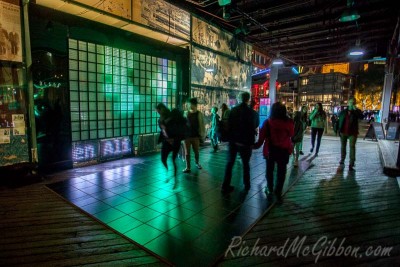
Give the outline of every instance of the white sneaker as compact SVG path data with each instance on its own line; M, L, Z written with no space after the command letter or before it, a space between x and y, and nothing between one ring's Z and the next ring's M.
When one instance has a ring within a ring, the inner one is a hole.
M198 163L196 163L196 165L198 169L202 169L202 166Z

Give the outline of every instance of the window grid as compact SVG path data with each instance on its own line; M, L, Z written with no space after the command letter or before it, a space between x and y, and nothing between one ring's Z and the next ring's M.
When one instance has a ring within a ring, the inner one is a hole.
M154 110L157 103L162 102L171 108L176 100L176 62L170 60L116 48L70 39L69 44L70 97L72 141L80 141L153 133L158 132L158 115Z

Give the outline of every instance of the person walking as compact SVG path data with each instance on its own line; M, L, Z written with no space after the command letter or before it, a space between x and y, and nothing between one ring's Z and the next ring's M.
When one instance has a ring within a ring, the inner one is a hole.
M252 147L255 141L256 131L259 125L259 118L257 113L249 107L250 95L247 91L241 94L241 103L231 110L228 121L229 133L228 141L229 140L228 160L226 165L224 179L221 189L222 193L229 193L233 191L235 187L231 186L232 171L238 152L241 158L243 167L243 181L245 190L250 190L250 167L249 163L252 153Z
M274 191L278 202L282 203L282 191L286 176L287 169L287 165L289 161L289 157L293 150L292 140L291 139L294 134L294 121L288 117L286 107L281 102L277 102L272 105L271 110L270 118L264 121L260 131L260 135L258 140L254 147L255 150L263 145L263 155L266 160L266 173L267 187L265 191L269 197L272 197ZM274 175L275 163L277 166L277 179L275 189L274 188L274 180L273 173Z
M219 144L219 133L220 117L217 112L218 112L218 108L217 107L213 107L211 110L211 118L210 137L211 144L215 153L216 152L219 150L218 142Z
M227 104L223 103L221 106L221 121L219 129L220 131L220 141L224 142L228 141L229 134L228 123L229 118L230 110Z
M294 143L295 155L295 159L293 162L293 166L296 167L298 166L298 162L299 156L303 154L302 150L302 146L304 134L305 129L306 131L307 123L307 108L306 106L302 106L300 111L296 111L294 114L294 134L292 138L292 142Z
M331 117L331 121L333 130L336 137L338 134L338 118L336 114L333 114Z
M347 140L349 140L350 155L349 170L352 171L354 170L356 157L356 143L359 132L358 128L359 124L358 120L363 118L362 111L355 106L356 101L353 97L348 100L348 108L340 112L339 117L339 124L338 129L340 134L341 144L341 156L340 165L344 165L345 160L346 158L346 154Z
M167 124L170 119L170 116L171 112L166 106L164 103L158 103L156 107L156 111L160 116L158 120L159 127L160 129L160 133L158 141L158 143L162 143L161 152L161 160L164 166L168 169L167 159L168 155L171 151L171 146L168 140L169 137L167 133Z
M315 146L316 137L317 137L317 141L315 153L315 156L318 156L321 140L324 130L326 123L326 116L327 118L325 111L323 110L322 103L317 103L310 115L309 118L311 122L311 146L310 153L313 153Z
M205 136L205 130L204 119L203 115L197 108L198 103L197 98L191 98L189 101L189 106L190 104L189 110L186 115L187 119L188 127L188 135L185 140L185 148L186 168L182 171L185 173L191 172L191 158L190 156L191 152L190 148L192 147L195 155L195 161L197 169L203 169L199 162L199 154L200 140L204 140Z

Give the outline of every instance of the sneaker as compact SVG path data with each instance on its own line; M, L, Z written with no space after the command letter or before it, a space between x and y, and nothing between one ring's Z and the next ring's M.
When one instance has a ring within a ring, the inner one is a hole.
M315 153L315 157L318 157L318 153Z
M183 170L183 173L189 173L192 171L190 169L186 168Z
M196 167L199 169L202 169L202 166L198 163L196 163Z
M310 153L313 153L313 148L311 148L310 151Z
M355 165L349 165L349 171L355 171L354 166Z
M224 187L221 188L221 192L224 194L226 194L230 193L234 191L234 187L229 185L230 186Z
M299 151L300 156L301 155L304 155L303 151Z

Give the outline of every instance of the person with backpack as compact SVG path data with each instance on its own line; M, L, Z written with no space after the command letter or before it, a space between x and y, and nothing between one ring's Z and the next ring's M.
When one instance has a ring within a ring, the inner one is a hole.
M282 191L286 176L287 169L287 165L289 161L289 157L293 150L292 140L291 139L294 134L294 121L288 117L285 105L279 102L272 104L270 118L264 121L260 131L259 140L254 144L254 149L257 149L263 145L263 155L266 160L266 173L267 187L265 191L268 197L272 197L274 191L279 204L282 202ZM276 163L277 167L277 181L274 189L274 179L273 175Z
M168 160L168 156L172 151L172 158L174 169L174 176L176 177L177 173L177 169L176 160L180 147L181 143L185 138L186 119L184 117L181 111L175 108L171 111L162 103L158 103L156 110L160 115L159 122L159 126L161 130L161 138L159 139L162 143L161 154L161 160L164 166L168 169L167 158Z

